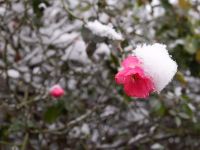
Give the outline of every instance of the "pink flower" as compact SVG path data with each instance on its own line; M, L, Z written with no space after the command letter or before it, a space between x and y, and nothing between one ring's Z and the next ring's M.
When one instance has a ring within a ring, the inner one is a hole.
M49 92L52 97L58 98L64 95L64 91L62 87L59 85L55 85L50 88L50 92Z
M145 74L141 66L141 62L134 56L128 56L122 63L122 67L124 68L116 74L115 79L118 85L119 84L123 84L125 93L129 96L133 97L142 98L146 98L149 94L150 93L154 91L154 85L151 79L151 78L146 75Z

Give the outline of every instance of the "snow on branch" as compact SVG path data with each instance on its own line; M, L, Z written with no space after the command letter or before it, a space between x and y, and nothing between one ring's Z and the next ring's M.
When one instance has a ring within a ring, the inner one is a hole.
M114 30L112 25L105 25L101 23L97 20L96 20L92 22L88 22L86 25L86 29L87 27L92 33L101 37L108 37L109 39L122 41L123 39L122 35Z

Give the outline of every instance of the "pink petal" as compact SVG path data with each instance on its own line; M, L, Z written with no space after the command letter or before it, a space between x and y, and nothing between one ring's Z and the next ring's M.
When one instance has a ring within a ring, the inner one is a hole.
M121 70L123 71L119 71L115 76L115 80L117 84L123 84L125 80L126 76L125 73L126 75L127 70Z
M115 76L115 80L117 84L124 84L126 77L133 74L138 73L143 74L143 70L141 68L137 67L133 68L125 68L121 71L118 72Z
M124 89L125 93L129 96L140 98L144 98L148 97L149 93L154 91L154 87L153 83L150 78L145 77L142 75L137 73L137 74L133 75L135 76L135 78L134 80L132 76L127 77L124 83Z
M127 70L126 71L125 75L128 76L136 74L136 73L140 75L141 76L145 76L144 73L144 72L140 67L137 67L133 68L127 68L123 70Z
M140 63L137 57L133 56L129 56L122 62L122 66L125 68L134 68L135 66L139 66L140 64Z

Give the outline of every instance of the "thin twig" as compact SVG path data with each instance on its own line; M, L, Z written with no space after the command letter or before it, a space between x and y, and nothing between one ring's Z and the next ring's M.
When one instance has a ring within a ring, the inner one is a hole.
M21 150L26 150L27 145L29 137L29 135L30 134L26 133L23 141Z
M89 117L97 108L96 106L93 110L89 110L84 114L77 118L71 121L63 127L61 128L60 128L53 130L46 129L44 130L39 130L31 131L34 133L39 133L37 132L42 133L47 133L56 134L58 135L65 134L70 128L71 127L79 123Z

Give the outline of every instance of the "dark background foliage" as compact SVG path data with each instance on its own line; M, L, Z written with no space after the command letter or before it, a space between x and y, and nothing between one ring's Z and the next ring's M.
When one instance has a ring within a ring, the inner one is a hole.
M0 92L0 149L5 150L17 149L28 150L39 150L110 149L139 149L164 149L169 150L196 149L200 147L199 137L200 133L200 78L200 0L98 0L35 0L31 1L25 0L0 0L0 67L1 71ZM152 94L147 100L130 98L125 95L121 86L116 85L114 78L123 56L129 54L138 44L156 42L165 43L171 54L178 64L178 71L173 81L159 94ZM95 36L84 28L84 24L89 20L96 19L105 24L112 23L115 29L123 34L125 40L121 43ZM64 97L57 99L51 98L48 93L49 88L58 82L66 91Z

